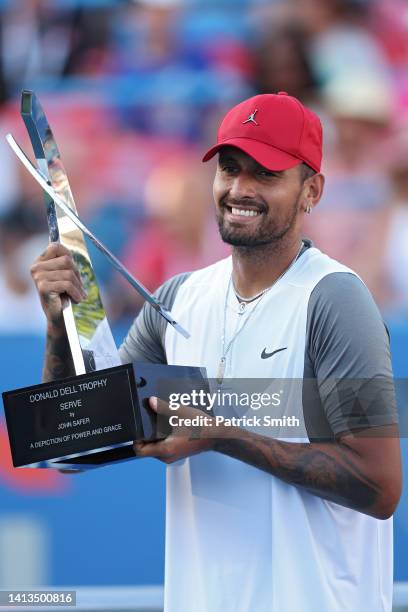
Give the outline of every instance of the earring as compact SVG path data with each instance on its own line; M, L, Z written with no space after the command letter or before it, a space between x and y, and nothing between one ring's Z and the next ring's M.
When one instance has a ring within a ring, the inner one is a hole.
M305 212L308 214L311 214L312 210L311 204L310 206L309 204L306 208Z

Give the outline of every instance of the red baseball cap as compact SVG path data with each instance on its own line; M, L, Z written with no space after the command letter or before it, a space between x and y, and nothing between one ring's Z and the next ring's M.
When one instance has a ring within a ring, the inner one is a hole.
M278 171L288 169L302 162L306 163L316 171L320 172L322 156L322 128L320 120L316 114L302 104L297 98L290 96L285 91L277 94L263 94L252 97L233 107L225 116L220 125L217 136L217 144L208 150L202 161L205 162L212 158L223 146L235 146L253 158L261 165L270 170Z

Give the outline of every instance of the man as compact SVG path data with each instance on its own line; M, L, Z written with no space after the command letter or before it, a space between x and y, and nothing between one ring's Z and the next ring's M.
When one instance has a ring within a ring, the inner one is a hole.
M392 516L401 492L401 468L392 390L386 384L392 377L387 333L367 288L353 272L326 256L301 237L301 219L319 203L325 180L320 172L322 139L320 120L297 100L283 92L252 97L230 110L221 124L216 145L204 156L204 161L219 153L213 194L221 237L232 246L232 257L193 273L179 275L163 285L156 293L191 335L189 341L181 337L146 304L139 315L120 350L122 361L146 361L205 367L222 391L228 379L298 379L300 383L286 408L301 417L304 433L297 439L283 440L249 428L215 426L213 417L202 432L174 433L161 442L134 444L137 456L154 456L168 463L167 485L165 608L166 612L290 612L391 610L392 584ZM79 277L64 247L52 244L34 265L32 271L49 324L44 378L51 379L70 374L69 356L61 319L60 293L67 292L76 302L84 298ZM357 390L366 390L367 382L380 381L374 392L355 397L341 381L361 381ZM174 414L165 403L152 398L151 408L164 416ZM184 417L197 415L197 411L187 406L178 413ZM314 382L315 395L308 393L307 380Z

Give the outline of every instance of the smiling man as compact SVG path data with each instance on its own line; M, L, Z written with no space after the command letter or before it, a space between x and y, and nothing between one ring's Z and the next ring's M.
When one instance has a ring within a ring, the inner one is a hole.
M284 406L282 417L295 414L301 425L298 435L289 438L266 431L215 425L212 418L199 431L187 427L159 442L134 444L138 457L154 456L168 463L167 484L165 612L347 612L392 610L392 516L401 492L401 471L388 336L379 313L365 285L352 271L325 255L301 236L302 218L318 204L325 184L321 173L322 133L319 118L294 98L282 92L254 97L229 110L220 127L216 145L205 154L204 162L219 153L213 192L221 238L232 246L232 256L205 269L171 278L156 294L191 335L189 341L179 336L148 304L141 310L120 350L122 361L145 361L206 367L219 392L227 391L230 379L297 380L289 403ZM82 299L80 281L63 248L52 245L32 269L49 323L45 377L56 378L67 360L61 331L59 294L66 290L76 301ZM151 399L151 407L168 418L175 413L164 403ZM182 406L177 414L181 419L194 419L198 410ZM55 269L64 269L64 283L55 278ZM263 414L275 417L277 407L273 406Z

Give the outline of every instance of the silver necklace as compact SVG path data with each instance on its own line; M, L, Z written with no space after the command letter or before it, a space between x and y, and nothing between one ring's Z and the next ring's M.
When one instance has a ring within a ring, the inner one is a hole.
M250 298L245 298L239 294L237 290L235 288L234 284L232 283L236 297L242 302L246 303L250 303L254 301L263 295L269 288L266 288L256 295Z
M222 384L224 378L226 363L226 358L231 348L233 343L237 337L243 330L253 314L261 302L263 298L269 291L273 287L274 287L291 268L297 260L304 246L303 241L296 255L285 270L282 273L274 282L273 284L262 291L257 295L249 299L244 299L242 303L247 303L255 301L257 299L259 300L243 322L242 324L233 335L227 345L225 341L226 331L226 319L227 307L232 281L232 272L229 280L225 299L224 310L224 316L222 340L222 354L218 368L217 375L217 380L218 384ZM234 289L236 295L238 299L241 299L239 295ZM239 314L243 314L243 310L239 313Z
M243 315L246 311L246 306L251 303L260 298L262 298L263 295L268 292L271 287L268 287L260 292L260 293L256 295L251 298L244 298L237 292L233 283L233 281L231 281L233 288L235 294L239 302L238 309L238 313L239 315ZM279 279L279 278L275 281L276 283Z

